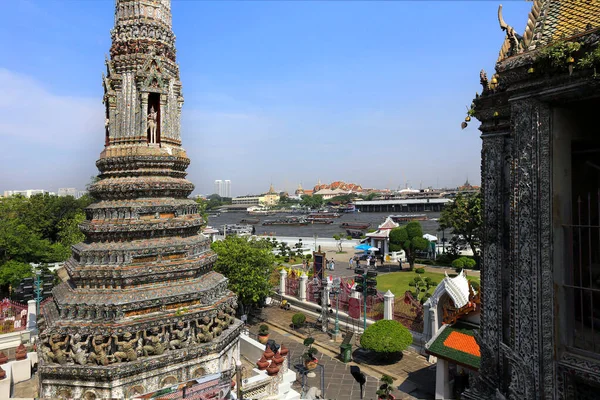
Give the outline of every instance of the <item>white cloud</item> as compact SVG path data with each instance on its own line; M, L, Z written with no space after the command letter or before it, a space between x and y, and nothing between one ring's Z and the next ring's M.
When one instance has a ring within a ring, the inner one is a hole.
M63 96L52 93L45 89L42 83L24 75L0 68L0 130L0 137L4 140L9 137L18 138L21 142L41 144L54 148L71 149L84 147L102 143L103 121L103 108L100 98L94 98Z

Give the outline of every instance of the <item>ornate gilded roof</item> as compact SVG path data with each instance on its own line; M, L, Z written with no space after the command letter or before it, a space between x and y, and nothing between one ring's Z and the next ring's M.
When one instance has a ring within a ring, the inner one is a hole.
M531 21L532 31L531 40L526 43L528 50L532 50L538 47L549 44L558 40L580 34L586 31L600 27L600 0L536 0L529 17L528 28Z
M562 39L566 39L600 27L600 0L534 0L525 31L522 37L516 34L513 28L503 20L501 11L503 6L499 7L498 16L501 28L507 31L507 35L500 51L498 62L513 55L548 45Z

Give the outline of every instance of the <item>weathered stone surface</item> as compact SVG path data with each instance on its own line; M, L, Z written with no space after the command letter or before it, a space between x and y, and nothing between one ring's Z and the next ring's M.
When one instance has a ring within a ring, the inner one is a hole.
M180 142L180 117L183 100L175 51L169 0L117 0L115 26L112 32L111 59L106 61L107 73L103 78L106 115L105 148L96 164L101 173L89 192L97 201L87 208L85 221L79 226L86 240L74 246L72 256L64 265L70 279L54 289L52 300L42 304L43 321L39 347L41 395L46 397L119 398L156 390L164 386L210 373L229 372L234 366L231 359L239 359L239 341L240 322L235 320L236 298L227 288L227 279L212 270L217 255L210 250L210 242L200 233L203 222L195 201L187 198L195 186L185 178L189 160Z

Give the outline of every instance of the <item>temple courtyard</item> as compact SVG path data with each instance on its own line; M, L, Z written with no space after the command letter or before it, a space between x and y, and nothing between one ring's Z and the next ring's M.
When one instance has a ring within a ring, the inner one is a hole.
M383 364L377 359L361 350L354 339L352 340L353 350L352 355L353 361L346 363L342 362L339 357L339 348L340 342L334 342L329 335L319 330L315 330L309 333L315 340L315 346L319 352L317 356L319 362L324 368L324 398L333 399L360 399L360 389L350 372L351 365L357 365L368 378L365 386L364 399L376 399L380 378L384 373L394 378L394 395L396 399L433 399L435 383L435 364L428 363L424 357L411 350L404 351L400 360L390 364ZM290 349L292 363L301 356L304 351L304 347L302 343L308 332L291 328L290 322L295 310L286 311L276 307L263 308L249 326L251 335L257 334L260 324L267 324L271 330L269 338L275 340L277 344L283 344ZM320 389L320 378L317 372L315 377L308 378L306 384L306 390L313 386ZM302 393L301 377L298 373L294 389ZM314 318L307 316L307 323L314 322Z

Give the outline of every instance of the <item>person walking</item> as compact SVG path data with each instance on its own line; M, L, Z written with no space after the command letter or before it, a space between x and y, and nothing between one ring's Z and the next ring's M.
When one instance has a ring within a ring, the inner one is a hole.
M348 269L353 269L354 258L352 256L349 260L349 265Z
M334 259L332 259L331 262L331 270L334 271L335 266Z

